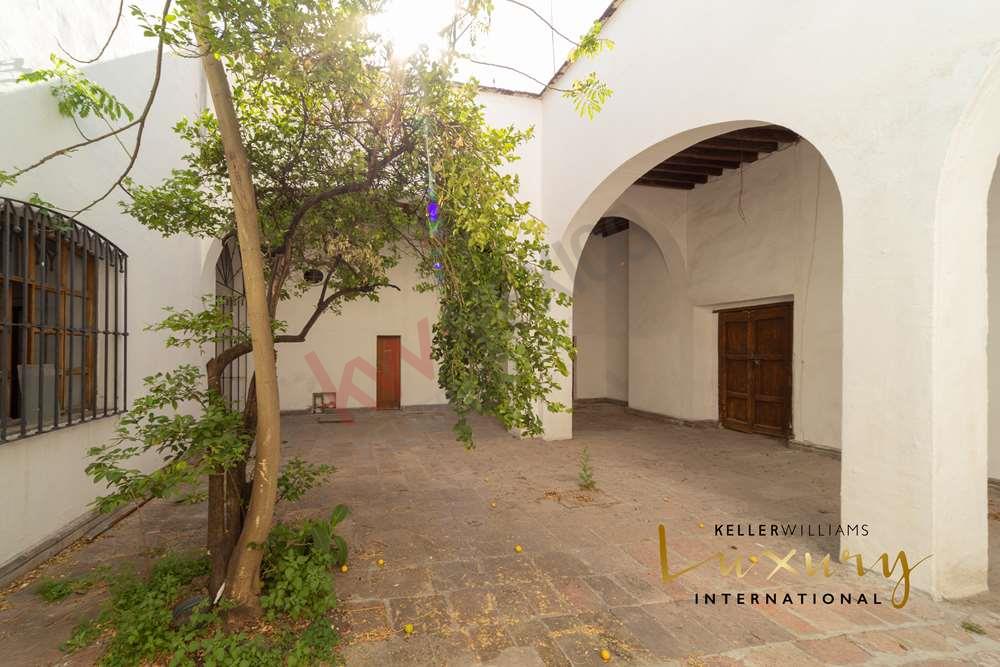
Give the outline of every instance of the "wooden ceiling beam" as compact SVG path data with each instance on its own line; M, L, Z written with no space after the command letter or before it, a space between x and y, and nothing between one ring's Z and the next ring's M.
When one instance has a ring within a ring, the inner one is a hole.
M708 175L684 173L672 172L661 172L649 171L642 177L654 180L659 180L678 181L696 183L706 183L708 179Z
M699 143L677 154L681 156L699 157L705 159L719 159L728 161L745 162L752 162L757 160L757 153L752 151L744 151L702 147Z
M712 159L706 159L688 156L675 155L675 156L664 162L660 165L691 166L703 166L724 169L734 169L739 168L740 163L737 161L732 161Z
M695 165L675 164L668 160L654 167L651 171L656 172L666 172L683 173L700 174L716 176L722 175L724 168L713 165Z
M636 185L640 185L673 189L691 190L695 187L694 183L671 181L666 181L649 179L642 177L635 182Z
M721 138L733 138L753 140L775 141L785 143L791 143L796 141L800 138L796 133L788 129L776 126L765 126L761 127L747 128L721 135Z
M772 152L777 150L779 146L777 141L764 141L725 136L721 136L705 140L696 145L698 146L715 148L732 149L744 151L765 152Z

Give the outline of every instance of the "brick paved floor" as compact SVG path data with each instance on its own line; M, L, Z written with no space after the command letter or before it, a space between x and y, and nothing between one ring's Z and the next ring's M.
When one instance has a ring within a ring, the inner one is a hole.
M600 649L610 650L613 664L687 665L950 664L1000 664L1000 520L991 520L992 593L957 603L936 603L916 591L903 611L889 606L890 587L880 576L860 579L838 564L829 580L763 576L772 568L755 568L744 580L723 580L708 565L666 585L659 580L657 524L668 524L672 570L718 551L750 553L762 539L713 537L714 523L791 522L822 524L838 523L839 463L832 457L784 448L774 440L726 431L687 428L627 415L617 406L591 405L578 409L574 441L549 443L514 439L486 420L477 422L478 449L467 452L452 439L450 416L442 409L413 409L397 413L358 413L354 424L320 424L309 415L285 418L287 450L309 460L332 462L339 469L330 483L280 511L285 519L315 515L342 501L354 511L342 529L352 548L350 572L334 575L341 605L333 620L344 636L343 655L349 665L601 665ZM43 567L44 575L84 572L100 564L143 561L160 547L198 547L202 540L205 509L153 501L94 542L72 549ZM0 602L0 665L92 664L99 648L67 658L57 648L78 619L94 614L104 593L100 589L52 606L40 602L27 585ZM884 605L693 605L694 592L734 591L878 593ZM770 539L765 544L782 555L790 548L837 556L836 538ZM588 446L599 490L585 493L577 488L578 456ZM1000 518L1000 498L993 498L995 517ZM401 629L408 622L416 629L409 637Z

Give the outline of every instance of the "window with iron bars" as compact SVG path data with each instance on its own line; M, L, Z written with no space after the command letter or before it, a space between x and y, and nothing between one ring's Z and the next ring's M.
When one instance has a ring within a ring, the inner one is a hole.
M246 306L240 249L235 235L229 235L224 240L221 252L216 264L216 297L220 300L223 311L230 317L231 329L223 333L222 337L216 342L215 351L217 355L232 346L246 339L248 331ZM242 355L236 359L223 371L221 379L221 391L228 407L234 411L244 410L248 389L248 381L253 371L250 355Z
M115 244L80 222L44 207L0 197L0 442L15 440L119 413L126 408L127 344L127 256Z

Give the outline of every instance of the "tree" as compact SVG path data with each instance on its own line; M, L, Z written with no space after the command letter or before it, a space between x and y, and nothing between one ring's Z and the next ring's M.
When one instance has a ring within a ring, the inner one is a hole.
M175 129L191 146L183 167L156 187L133 182L127 168L108 192L119 186L131 195L123 208L141 223L166 235L181 233L216 238L236 233L243 256L251 331L206 363L208 395L217 395L223 369L240 355L254 354L256 375L243 419L244 435L217 451L195 446L190 431L169 449L183 476L122 475L123 455L163 443L138 428L96 452L95 478L113 483L107 505L145 493L168 494L193 470L211 474L209 544L213 557L212 592L221 591L252 613L258 590L260 544L266 540L277 494L280 447L274 344L303 341L318 318L355 298L377 299L402 251L415 254L423 280L419 288L437 292L441 306L431 353L440 366L439 380L458 416L456 435L470 447L474 440L466 418L472 411L492 415L529 436L542 433L537 403L555 411L566 408L548 399L572 349L565 324L549 315L553 299L565 305L569 299L544 285L544 273L557 269L548 256L543 226L517 198L518 179L500 171L531 132L487 126L473 86L453 84L453 60L432 61L425 52L401 63L364 26L364 18L379 4L362 0L253 0L186 0L173 14L168 0L160 16L147 16L133 9L157 44L157 78L164 47L202 60L216 111L180 121ZM110 122L126 117L138 131L132 153L133 163L156 85L142 114L137 118L62 60L54 68L31 75L32 80L50 80L68 115L97 113ZM209 300L206 311L171 313L158 328L171 330L170 345L198 345L219 339L228 325L216 302ZM293 333L272 334L279 301L304 293L306 269L323 273L314 313ZM583 114L597 110L610 92L592 75L565 90ZM453 37L477 27L493 3L469 1L448 28ZM607 46L594 28L578 44L573 56L593 54ZM247 499L246 470L251 440L256 442L253 488ZM5 176L8 180L86 144L81 143Z

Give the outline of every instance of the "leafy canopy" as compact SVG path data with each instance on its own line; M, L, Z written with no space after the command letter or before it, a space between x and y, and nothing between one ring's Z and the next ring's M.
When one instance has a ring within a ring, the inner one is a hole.
M458 433L463 442L473 442L465 418L471 411L495 415L507 426L535 436L542 428L534 407L540 402L552 411L565 408L546 398L566 369L564 359L572 348L565 324L549 314L554 301L566 305L569 299L544 285L544 272L553 271L543 226L517 198L518 180L506 170L532 132L488 126L474 84L455 85L453 65L420 54L401 63L365 26L365 18L378 4L364 1L325 2L320 0L234 2L213 0L212 47L225 61L253 173L273 299L279 301L317 289L302 278L306 270L320 270L324 296L316 306L323 312L334 311L351 298L378 299L379 290L390 286L390 273L404 253L415 257L422 279L420 289L434 291L441 301L431 354L440 365L439 380L460 417ZM210 112L178 122L175 129L189 147L183 163L166 181L154 185L128 184L134 199L122 206L141 223L166 235L182 233L218 239L233 231L228 177L217 122ZM440 225L435 234L429 229L425 206L432 195L440 207ZM190 30L190 18L181 10L169 29ZM596 37L581 44L584 51L593 51Z

